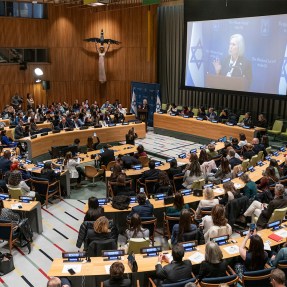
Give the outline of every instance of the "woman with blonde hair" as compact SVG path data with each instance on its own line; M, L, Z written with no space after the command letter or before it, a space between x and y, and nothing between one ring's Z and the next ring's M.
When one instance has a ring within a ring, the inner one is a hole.
M241 197L240 196L240 192L236 190L236 189L233 182L232 181L228 181L224 183L223 184L224 194L220 200L219 199L220 204L226 205L227 203L235 198Z
M203 261L200 265L200 270L197 278L200 282L203 278L220 277L226 276L227 264L223 259L223 255L221 250L217 244L211 241L206 244L205 249L205 261Z
M214 193L212 189L208 187L203 190L203 195L204 199L200 200L200 201L195 213L196 218L200 218L200 212L202 208L211 208L217 204L219 204L219 200L218 199L214 197Z

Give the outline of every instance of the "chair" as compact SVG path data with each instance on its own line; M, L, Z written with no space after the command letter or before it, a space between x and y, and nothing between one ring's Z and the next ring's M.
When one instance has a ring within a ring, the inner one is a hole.
M174 193L179 190L182 189L182 185L184 176L184 173L179 173L181 174L177 174L173 176L173 183Z
M18 239L19 233L16 231L13 232L13 224L7 220L0 220L0 239L6 241L8 240L10 253L11 253L13 245Z
M280 260L278 263L277 268L281 269L285 274L285 275L287 279L287 260Z
M93 240L93 241L89 243L87 254L91 257L98 257L102 256L102 251L105 250L115 250L117 249L117 245L115 240L113 239L108 239L106 240Z
M276 136L280 135L282 130L283 125L283 121L281 120L275 120L275 121L271 130L267 130L267 133L274 136L274 140L276 137Z
M197 117L198 113L198 109L197 108L193 108L192 111L194 115L192 116Z
M112 198L117 195L113 187L118 185L118 183L113 181L109 181L108 184L109 190L109 194ZM125 186L129 186L131 189L132 191L132 185L133 181L131 178L130 180L126 180L125 182Z
M151 217L141 217L142 227L148 229L149 231L150 237L151 242L152 240L152 245L154 245L154 236L156 228L157 220L157 218ZM130 220L128 218L127 221L128 225L130 224Z
M114 166L116 163L116 161L113 161L109 162L106 168L107 171L111 171Z
M164 214L164 223L166 228L168 239L172 238L171 237L172 231L174 225L179 223L179 217L167 216L169 215Z
M136 254L138 254L140 253L140 249L145 247L149 247L150 243L150 241L149 239L141 238L131 238L129 241L128 251L127 254L130 254L132 252Z
M145 179L144 185L145 191L146 194L149 199L150 195L155 193L155 187L158 182L158 179Z
M249 166L251 166L255 167L258 161L258 155L254 155L254 157L253 155L250 161Z
M21 188L17 188L9 187L8 190L8 192L12 199L19 199L19 196L22 196L22 192Z
M264 152L263 151L259 151L258 156L258 161L263 161L264 159Z
M140 155L139 160L141 163L143 167L148 167L150 159L149 161L149 158L146 156L141 156Z
M242 164L242 171L244 171L244 173L247 169L249 165L249 159L245 159L247 160L243 160L241 166Z
M239 118L238 123L242 123L240 122L244 119L245 115L243 114L244 115L240 115Z
M272 153L272 152L271 148L272 150L271 146L270 146L266 148L266 151L268 155Z
M180 281L175 283L171 283L161 284L161 287L183 287L188 283L196 283L196 278L190 278L192 279L183 280L185 281ZM149 279L149 287L155 287L159 285L156 285L154 281L150 278Z
M209 238L207 239L218 237L225 235L228 235L228 230L227 226L219 226L221 227L216 226L212 226L208 231L208 236ZM206 241L207 243L207 240Z
M201 217L202 218L207 215L211 215L211 213L212 207L202 207L200 211L200 215Z
M46 208L48 208L48 201L49 199L57 194L59 194L58 196L61 200L61 194L60 181L58 180L54 182L51 183L46 179L35 177L34 177L30 179L31 181L31 186L33 190L38 192L41 197L45 197L45 200Z
M275 268L268 268L266 269L255 271L244 272L241 280L240 280L243 284L244 287L257 287L270 286L270 275L271 271Z
M287 137L287 128L284 133L283 131L280 135L281 137L284 136L282 137Z
M202 189L205 183L205 179L199 179L201 180L196 180L192 182L191 189Z
M268 222L269 223L280 220L282 222L285 217L285 216L287 212L287 207L284 208L278 209L276 209L274 210ZM254 215L253 214L253 219L256 224L257 221L258 219L259 218Z
M89 186L96 186L95 182L95 178L100 176L104 174L104 170L102 169L97 169L93 166L91 166L87 165L86 167L85 165L85 173L86 177L91 178L92 178L93 181L91 185Z
M222 277L207 278L203 278L199 285L202 287L218 287L220 284L224 283L228 285L229 286L238 286L236 285L239 280L239 278L236 274ZM269 286L267 285L262 285L261 287L265 286Z
M176 107L178 111L182 111L183 110L183 106L178 106Z
M166 111L167 109L167 104L163 103L162 102L161 109Z

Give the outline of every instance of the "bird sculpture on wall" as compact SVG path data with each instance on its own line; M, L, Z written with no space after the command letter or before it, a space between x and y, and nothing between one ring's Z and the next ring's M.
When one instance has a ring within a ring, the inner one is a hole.
M105 39L103 30L102 28L100 38L88 38L83 40L87 42L91 42L95 43L97 52L99 55L99 79L100 83L102 83L106 82L106 77L104 61L105 56L106 52L108 52L110 45L110 44L114 44L119 45L120 43L121 42L111 39ZM103 44L107 44L107 46L105 49L105 45ZM100 47L98 47L98 44L100 44Z

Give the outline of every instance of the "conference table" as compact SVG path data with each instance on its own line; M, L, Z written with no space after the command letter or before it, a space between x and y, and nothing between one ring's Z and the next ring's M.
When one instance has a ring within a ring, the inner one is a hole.
M38 134L36 138L32 139L29 137L23 138L19 141L26 142L28 146L28 158L31 159L41 155L47 153L49 149L53 146L58 146L69 145L73 144L74 141L77 137L80 141L81 145L85 145L88 137L99 137L101 143L116 142L123 141L127 138L124 137L133 126L139 138L145 138L146 134L145 125L144 123L131 123L127 125L118 124L114 126L97 128L91 127L87 129L78 129L76 128L72 131L62 130L58 133L49 132L48 135L44 135Z
M65 271L69 268L73 268L77 273L73 277L82 276L103 276L109 274L109 267L113 262L118 261L122 262L125 267L125 273L133 273L128 265L128 264L127 254L119 260L111 261L105 261L103 257L92 257L90 262L85 263L77 262L63 262L63 258L55 258L52 263L48 275L51 276L67 276L71 278L71 275ZM264 229L256 233L262 238L262 239L266 246L274 247L284 243L287 237L287 225L281 225L282 228L277 231L273 231L270 229ZM239 247L245 238L240 237L229 240L227 244L221 245L219 246L223 254L223 259L228 259L239 256ZM151 257L147 257L142 254L135 254L135 257L138 264L138 269L137 273L142 273L155 271L155 266L158 260L158 256ZM185 252L184 259L190 259L193 265L197 265L205 260L205 244L203 245L196 246L196 250ZM274 233L282 237L282 240L276 241L268 237L268 236ZM167 256L171 256L171 250L163 251ZM246 244L247 248L249 245L249 239ZM168 264L163 262L163 265Z
M195 118L185 118L181 116L173 116L166 114L154 113L154 119L153 123L156 133L158 131L155 129L160 129L182 133L192 135L217 141L220 138L226 135L229 137L238 138L240 133L245 134L247 141L251 142L254 137L254 132L257 130L261 130L261 128L255 128L246 129L242 127L238 126L230 126L225 124L219 123L213 123L209 121L205 120L202 121Z
M43 231L42 218L41 207L41 203L38 201L32 201L28 203L24 203L19 201L20 200L13 199L9 199L11 200L3 200L4 208L10 209L18 213L24 217L28 219L33 231L38 233L40 235Z

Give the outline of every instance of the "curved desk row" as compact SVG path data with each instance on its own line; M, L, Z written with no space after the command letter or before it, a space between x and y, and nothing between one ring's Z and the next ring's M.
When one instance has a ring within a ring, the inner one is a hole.
M95 276L108 275L109 268L105 268L110 265L115 261L104 261L104 257L92 257L90 263L63 263L63 258L58 258L53 260L51 267L48 273L49 276L71 276L67 273L62 272L65 265L68 265L72 267L77 265L81 265L80 271L73 276ZM138 272L148 272L155 271L155 266L159 257L145 257L141 254L137 254L135 255L138 266ZM223 255L223 259L226 259L239 256L239 247L245 238L241 237L236 239L236 243L231 243L219 246L222 251ZM185 252L184 259L190 259L193 265L200 264L204 260L205 256L205 245L198 245L195 251ZM267 237L275 232L269 229L264 229L256 233L261 236L264 243L269 240L270 247L276 246L282 244L283 240L278 242ZM132 273L128 265L127 256L123 256L120 261L124 264L125 268L125 273ZM281 237L286 238L287 236L287 227L280 230ZM170 249L167 253L171 254ZM249 240L246 245L249 246ZM163 263L164 265L167 263Z
M52 146L71 145L76 138L80 139L82 145L86 144L88 137L94 137L95 133L100 139L101 143L112 142L125 141L125 136L130 128L135 127L135 132L137 133L139 138L143 138L146 136L145 123L139 123L141 124L118 125L119 126L96 128L90 128L82 130L78 129L74 129L73 131L65 131L63 130L58 133L54 133L50 132L49 134L45 136L37 135L37 138L33 139L29 137L20 140L28 143L29 159L31 159L40 155L47 153Z
M260 130L260 128L253 129L246 129L239 126L229 126L225 124L219 123L213 123L209 121L204 120L204 121L197 120L196 118L184 118L180 116L171 116L168 114L162 114L154 113L154 128L156 128L187 134L209 139L216 140L226 135L229 137L238 138L240 133L244 133L246 135L247 141L251 142L252 138L253 140L255 130Z

